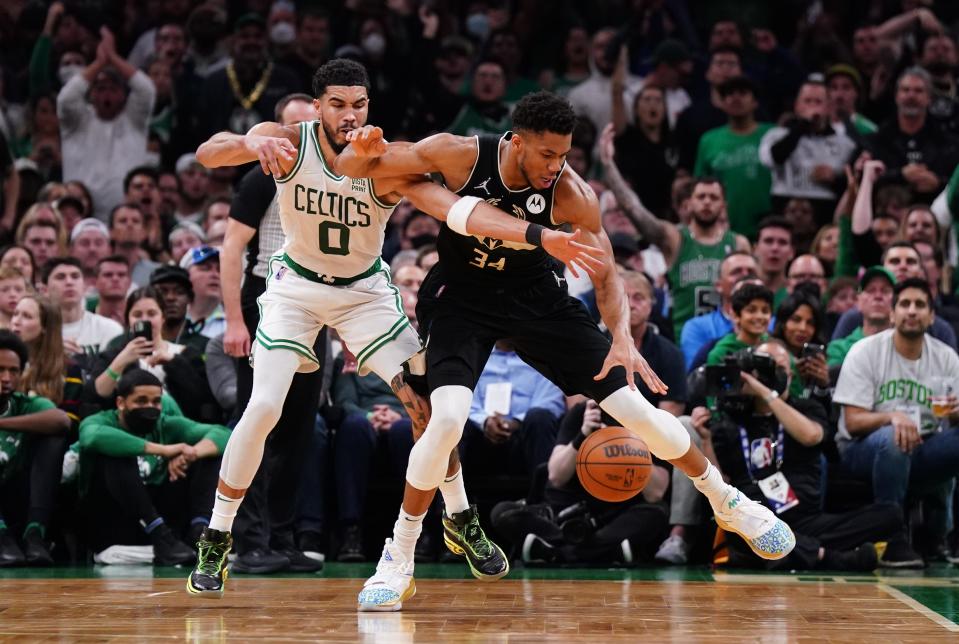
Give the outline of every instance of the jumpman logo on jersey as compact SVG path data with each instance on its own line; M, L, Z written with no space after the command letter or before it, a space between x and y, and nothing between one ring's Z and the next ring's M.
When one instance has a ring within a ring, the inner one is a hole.
M490 191L488 190L487 185L491 179L491 177L489 177L479 184L473 187L473 189L483 189L487 195L491 195Z
M552 273L552 274L557 284L557 286L561 288L563 284L566 280L562 277L556 273Z

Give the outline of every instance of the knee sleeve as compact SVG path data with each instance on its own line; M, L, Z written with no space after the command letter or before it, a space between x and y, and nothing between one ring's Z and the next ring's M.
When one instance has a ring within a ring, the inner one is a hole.
M414 445L410 455L406 479L412 486L420 490L431 490L437 488L444 479L451 451L457 446L462 435L464 425L468 419L472 396L472 390L462 386L444 386L435 390L430 397L432 410L431 417L422 437Z
M624 387L599 402L600 407L619 422L626 428L635 433L645 442L654 455L663 460L672 460L682 457L690 450L690 435L677 418L671 414L655 407L645 399L640 392Z

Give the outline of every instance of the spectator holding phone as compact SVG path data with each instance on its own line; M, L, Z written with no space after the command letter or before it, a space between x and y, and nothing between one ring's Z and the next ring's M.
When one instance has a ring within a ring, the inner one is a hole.
M801 287L780 304L776 312L776 321L772 336L783 341L791 357L794 378L798 376L802 389L804 398L814 396L828 408L829 398L829 372L825 356L825 347L822 336L823 314L818 299Z
M166 340L161 336L164 320L160 296L153 287L145 287L132 292L127 300L126 312L127 332L114 338L100 355L93 372L98 374L94 382L95 394L106 402L116 393L117 383L123 374L134 368L142 369L154 375L179 405L187 417L202 420L218 420L221 415L209 387L201 354L191 347Z

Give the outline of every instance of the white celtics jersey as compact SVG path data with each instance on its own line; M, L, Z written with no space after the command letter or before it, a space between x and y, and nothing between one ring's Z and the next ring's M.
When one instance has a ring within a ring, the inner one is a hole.
M320 122L312 121L299 124L300 135L299 150L295 165L286 177L275 179L280 219L285 237L283 250L294 262L322 276L348 278L367 271L381 255L387 221L395 206L385 205L376 198L372 179L356 179L336 175L324 162L316 132Z

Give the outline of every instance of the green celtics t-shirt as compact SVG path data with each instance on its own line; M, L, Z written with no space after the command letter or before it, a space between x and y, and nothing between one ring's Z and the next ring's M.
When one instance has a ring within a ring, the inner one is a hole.
M696 241L686 227L680 227L681 240L676 260L667 273L673 302L672 315L675 337L681 337L681 330L686 321L696 316L710 313L720 305L719 296L715 289L715 285L722 260L736 249L736 238L734 233L727 231L716 245L707 245Z
M16 391L11 395L6 410L0 414L2 418L21 416L56 408L53 402L43 397L27 395ZM25 434L20 432L0 430L0 480L4 480L8 476L18 467L17 458L22 440Z
M836 403L855 406L874 412L900 411L908 415L918 415L920 433L934 432L937 422L931 411L931 397L934 393L934 378L949 378L955 381L959 372L959 356L949 346L927 334L923 335L923 347L918 360L905 359L894 347L894 328L860 340L851 347L842 366L833 399ZM839 434L841 440L853 440L845 426L845 414L840 415Z
M754 131L746 135L733 132L728 125L707 131L700 139L694 173L696 177L715 176L722 182L725 191L730 229L753 240L757 234L758 221L771 210L771 172L759 162L758 152L761 139L765 133L774 127L771 123L758 123Z

